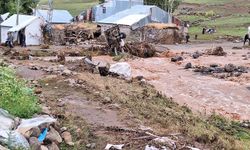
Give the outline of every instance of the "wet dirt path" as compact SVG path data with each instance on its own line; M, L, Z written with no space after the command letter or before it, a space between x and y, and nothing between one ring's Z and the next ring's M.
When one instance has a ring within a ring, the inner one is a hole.
M213 43L211 44L203 44L160 46L163 52L164 48L168 48L173 52L182 53L180 52L192 53L196 51L202 51L206 49L218 46L222 46L228 54L227 56L209 56L205 55L197 59L193 59L189 54L184 55L184 62L180 65L170 62L170 58L162 58L154 57L154 58L130 60L129 62L132 67L132 72L133 76L144 76L149 83L155 86L156 89L163 92L166 96L171 97L177 102L182 105L186 105L192 108L193 110L208 114L214 111L225 116L238 120L250 120L250 73L243 74L244 80L240 82L234 81L229 81L199 74L192 71L183 69L185 64L190 61L194 65L207 65L215 63L220 65L224 65L230 63L250 67L250 60L242 60L242 55L249 55L250 49L239 49L235 50L231 48L234 46L242 46L242 43ZM99 60L112 61L107 57L96 58Z

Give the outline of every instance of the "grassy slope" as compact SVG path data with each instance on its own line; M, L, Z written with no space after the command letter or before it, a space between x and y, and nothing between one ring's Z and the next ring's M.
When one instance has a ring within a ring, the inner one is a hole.
M84 10L93 6L98 3L98 0L54 0L54 8L57 9L65 9L70 11L70 12L73 16L77 15ZM41 0L40 3L41 4L47 4L48 0Z
M239 14L235 13L232 13L232 15L224 15L229 12L227 11L232 11L229 9L224 9L216 8L216 5L222 5L227 4L232 2L235 6L235 7L240 6L242 6L242 3L237 3L236 1L230 0L185 0L183 1L187 3L200 4L206 4L207 6L205 12L213 12L217 15L223 16L214 20L210 20L212 18L201 15L183 15L177 16L180 18L185 21L189 21L192 22L199 20L204 20L204 22L202 22L198 25L196 26L192 26L190 29L190 33L192 37L196 34L197 34L199 39L209 40L211 39L215 39L222 36L228 35L233 36L237 36L242 37L247 32L247 28L250 24L250 14L248 13L243 13ZM201 32L202 28L206 26L209 27L216 27L217 31L218 32L212 35L202 35ZM199 11L197 12L201 12L203 11ZM212 6L213 4L213 7L209 7Z

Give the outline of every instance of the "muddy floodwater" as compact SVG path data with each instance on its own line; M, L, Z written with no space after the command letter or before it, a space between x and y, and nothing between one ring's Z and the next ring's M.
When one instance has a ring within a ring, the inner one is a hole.
M134 77L139 75L143 76L150 84L154 85L156 89L162 92L167 96L173 98L173 100L182 105L187 105L195 111L209 114L214 111L225 116L238 120L250 120L250 73L246 73L234 79L221 79L208 75L204 75L194 72L191 70L185 70L184 67L186 63L190 62L194 65L202 65L217 64L222 66L231 63L237 65L241 65L246 67L250 67L250 60L243 60L242 56L246 57L250 57L250 49L231 49L235 46L242 46L242 43L213 43L211 44L201 44L183 45L161 46L157 47L163 52L167 47L172 52L179 53L183 52L184 61L180 64L172 63L169 58L160 57L156 57L145 59L140 59L130 60L129 62L132 68L132 73ZM204 55L196 59L194 59L189 55L196 51L201 52L211 47L222 46L227 53L227 56L212 56ZM110 57L104 56L106 57L101 56L94 59L97 61L107 61L112 62Z

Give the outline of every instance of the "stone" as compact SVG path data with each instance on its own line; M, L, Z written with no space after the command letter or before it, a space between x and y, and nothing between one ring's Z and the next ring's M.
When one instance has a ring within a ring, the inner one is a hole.
M10 130L14 128L15 128L15 122L14 117L9 114L6 110L0 108L0 129L5 130Z
M48 147L47 147L43 145L41 145L41 150L49 150Z
M29 137L29 142L31 150L41 150L41 145L37 138L35 137L31 137L30 139Z
M63 127L59 130L62 132L63 132L67 131L67 127Z
M50 108L46 106L42 106L42 110L41 113L46 114L51 114Z
M31 135L29 136L34 137L38 137L40 135L41 131L38 127L34 127L29 131L31 131Z
M34 93L37 94L42 94L42 89L37 87L36 89L35 87Z
M188 69L192 68L192 64L191 63L187 63L184 68L187 69Z
M220 65L216 64L210 64L210 67L218 67Z
M6 148L1 145L0 146L0 150L10 150Z
M192 54L193 59L196 59L200 57L201 55L202 57L202 54L198 52L196 52Z
M86 147L90 149L94 149L96 147L96 143L89 143L91 144L87 144Z
M64 76L70 76L72 73L70 70L66 69L62 72L63 77Z
M56 143L53 142L53 143L48 146L48 150L60 150L58 146L57 147Z
M226 64L224 67L225 71L228 72L233 72L236 68L237 67L232 64Z
M171 58L171 62L175 62L182 61L184 59L180 56L176 56Z
M112 103L112 101L110 97L105 97L103 101L103 104L108 104Z
M246 57L244 58L242 59L244 60L248 60L248 58Z
M72 137L70 132L66 131L62 133L62 137L67 145L73 146L74 144L72 141Z
M50 127L50 129L46 137L47 140L57 143L61 143L62 141L62 139L59 133L52 127Z

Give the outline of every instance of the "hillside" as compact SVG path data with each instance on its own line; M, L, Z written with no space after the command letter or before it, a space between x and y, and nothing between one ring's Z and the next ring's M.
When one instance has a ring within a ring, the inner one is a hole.
M93 6L98 3L98 0L53 0L54 2L54 8L57 9L65 9L70 11L70 12L73 16L77 15L83 11L84 10L91 7L92 6ZM48 0L41 0L40 3L41 4L47 4L48 2Z
M250 4L250 0L183 0L185 1L181 4L176 12L176 14L181 20L185 21L189 21L191 24L190 32L192 37L197 34L199 39L202 40L216 39L224 37L228 35L230 36L243 37L247 31L247 28L250 24L250 10L249 12ZM201 32L203 27L211 28L215 28L217 31L217 33L210 35L202 35Z

